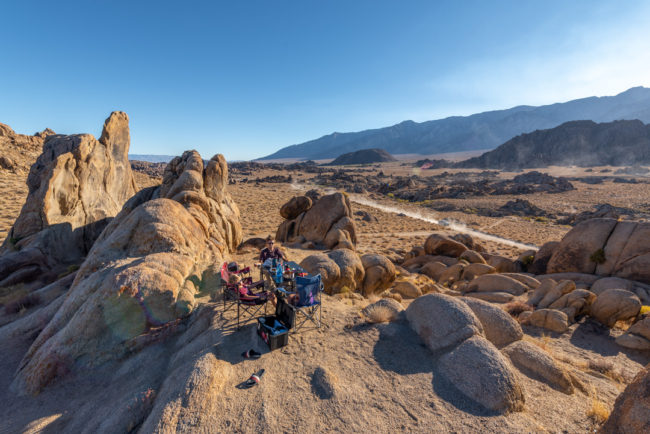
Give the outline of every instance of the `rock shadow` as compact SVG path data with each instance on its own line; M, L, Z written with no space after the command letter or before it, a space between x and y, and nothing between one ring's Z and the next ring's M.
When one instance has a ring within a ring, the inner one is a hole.
M443 354L434 355L432 363L434 367L433 372L432 386L435 393L442 399L457 409L466 413L476 416L486 417L491 416L499 416L500 413L487 409L466 396L460 391L456 387L453 383L448 380L436 370L438 357ZM464 369L464 367L459 367L459 369Z
M619 345L615 342L615 338L611 333L610 329L594 320L588 318L579 324L570 337L570 341L574 346L597 353L603 356L614 356L620 353L624 353L629 358L634 361L644 365L650 362L650 357L641 351L626 348Z
M395 322L375 325L362 323L354 326L359 331L373 327L378 327L380 334L379 338L373 350L373 356L382 369L402 375L409 375L421 373L433 373L432 385L434 392L442 399L459 410L475 416L491 416L498 415L498 413L488 410L467 397L442 375L438 373L436 368L439 358L447 351L432 353L421 340L417 333L412 330L407 321L403 320Z
M359 324L355 328L360 329L364 328L377 327L380 332L380 336L373 350L373 356L382 369L404 375L431 372L433 367L431 357L431 353L422 342L419 337L410 327L407 322L400 322L372 325Z

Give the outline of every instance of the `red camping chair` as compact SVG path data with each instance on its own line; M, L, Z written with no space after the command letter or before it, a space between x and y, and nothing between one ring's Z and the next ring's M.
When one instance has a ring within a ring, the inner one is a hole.
M242 315L247 315L251 318L255 318L263 308L266 315L266 304L269 299L252 298L245 295L241 294L239 284L230 284L230 277L232 274L241 276L241 284L249 291L255 288L264 288L264 281L253 282L250 273L250 267L239 269L235 263L223 263L221 270L221 275L223 282L223 294L224 312L236 305L237 307L237 328L239 329Z

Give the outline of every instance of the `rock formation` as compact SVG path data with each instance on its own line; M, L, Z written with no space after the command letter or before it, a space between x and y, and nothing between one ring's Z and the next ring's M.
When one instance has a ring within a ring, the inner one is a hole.
M63 304L53 319L39 335L21 362L12 389L22 393L35 393L59 373L78 366L99 364L128 352L135 338L156 328L164 327L189 314L195 306L194 296L197 291L216 282L219 266L225 255L234 250L242 238L238 209L226 191L228 172L225 160L220 154L214 157L205 165L197 151L189 151L171 161L165 171L162 186L145 189L129 200L98 238L81 267Z
M128 159L130 140L127 114L115 111L104 123L103 131L99 140L88 134L69 135L47 135L43 151L31 168L27 181L29 194L19 216L0 249L0 287L35 280L45 283L53 280L70 265L78 265L86 255L101 232L129 198L135 194L136 188Z
M483 320L479 321L469 306L454 297L441 294L428 294L414 300L406 310L406 316L411 326L425 344L438 358L436 368L440 375L467 397L488 410L501 413L522 410L525 400L523 390L510 363L489 340L484 337L483 322L492 328L494 321L487 318L490 314L488 310L482 310ZM503 344L512 339L502 339ZM490 335L495 335L491 330Z
M600 430L601 434L630 433L646 433L650 431L650 365L641 370L634 379L618 397L615 402L613 410L609 418Z
M323 196L313 203L309 197L299 198L294 198L281 208L281 215L286 218L294 216L294 218L288 219L281 223L276 234L276 240L283 242L296 242L300 243L311 242L318 246L330 249L348 248L354 250L357 242L355 226L349 198L341 192Z
M577 225L565 235L560 244L556 246L546 268L547 273L579 272L604 276L614 276L650 284L650 251L647 246L647 241L650 236L650 223L625 221L618 221L614 219L591 219Z

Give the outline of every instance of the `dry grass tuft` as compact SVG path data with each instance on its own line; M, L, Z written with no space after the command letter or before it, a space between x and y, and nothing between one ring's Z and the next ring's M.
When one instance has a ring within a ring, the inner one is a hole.
M4 306L4 310L7 315L18 313L41 303L41 299L36 295L30 294L23 284L19 284L0 288L0 306Z
M589 360L587 363L587 368L592 371L594 371L604 375L615 381L620 383L624 383L625 379L619 370L617 370L613 362L603 359L597 360Z
M528 311L533 311L533 306L528 304L521 301L513 301L506 304L504 308L512 317L516 318L522 313Z
M364 310L364 314L367 319L368 323L379 323L390 322L395 319L395 312L389 308L385 306L379 305L370 305Z
M5 314L9 315L21 312L29 308L37 305L41 303L41 300L39 296L34 294L28 294L19 298L4 305Z
M551 341L551 337L545 333L543 333L540 338L535 338L528 335L524 335L524 339L536 345L542 349L550 354L554 354L553 353L549 345Z
M595 388L592 387L591 394L591 406L587 411L586 415L596 423L600 425L604 423L609 417L610 411L607 405L598 398L598 394Z

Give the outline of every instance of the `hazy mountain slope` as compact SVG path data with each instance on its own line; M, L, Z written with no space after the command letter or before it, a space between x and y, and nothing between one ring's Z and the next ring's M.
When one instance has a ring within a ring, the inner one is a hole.
M146 154L129 154L128 158L131 160L144 161L154 163L167 163L172 160L175 156L168 155Z
M395 158L383 149L365 149L356 151L340 155L328 165L338 165L361 164L383 162L398 161Z
M618 121L606 123L596 123L592 121L572 121L551 129L536 131L515 137L497 148L480 156L457 163L455 167L470 168L468 167L506 169L541 167L552 165L625 165L650 163L650 127L637 120L630 121Z
M644 122L650 122L650 88L636 87L614 96L600 97L591 97L538 107L519 106L505 110L490 111L465 117L458 116L418 123L411 121L405 121L389 127L350 133L335 133L300 144L286 147L262 159L289 158L320 159L333 158L343 153L369 148L381 148L392 154L415 153L424 155L429 154L494 148L517 135L540 129L552 128L568 121L589 119L598 122L608 122L621 119L639 119Z

